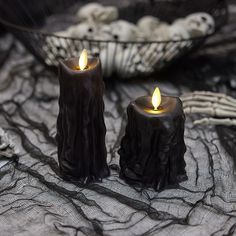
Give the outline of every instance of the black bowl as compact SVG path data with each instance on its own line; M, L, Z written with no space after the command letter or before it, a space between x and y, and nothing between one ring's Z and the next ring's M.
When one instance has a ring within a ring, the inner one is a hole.
M73 23L73 17L67 17L65 21L65 15L72 16L77 9L89 1L63 0L23 0L9 0L11 1L0 0L0 22L21 41L26 48L41 62L52 70L55 70L60 59L70 57L78 57L83 48L87 48L93 54L100 55L101 49L105 50L105 57L101 58L105 77L114 76L125 78L136 76L142 77L155 72L170 65L178 59L192 52L202 45L211 34L200 37L176 41L130 42L120 42L116 40L105 41L103 40L90 40L78 38L63 37L55 35L54 32L64 28ZM171 23L174 19L184 17L193 12L206 12L212 15L215 21L216 26L215 31L222 27L227 20L227 5L225 0L199 0L195 1L189 0L163 1L165 0L141 1L129 1L125 0L115 1L104 1L96 1L109 5L118 5L120 18L133 22L135 22L141 17L145 15L151 15L156 16L162 20ZM142 51L142 58L137 58L136 51ZM149 58L149 66L145 65L145 58ZM155 50L161 46L163 54ZM117 53L119 53L120 58L117 63ZM112 47L112 54L110 51Z

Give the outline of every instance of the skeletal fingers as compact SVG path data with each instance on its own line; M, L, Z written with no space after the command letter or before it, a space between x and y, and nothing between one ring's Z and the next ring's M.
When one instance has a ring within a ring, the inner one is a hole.
M205 118L198 120L194 121L194 125L217 125L232 126L236 126L236 119L232 119L228 118L224 119L210 118Z
M221 93L217 93L206 91L197 91L182 95L181 98L183 105L184 113L189 114L196 113L208 115L211 117L194 121L194 124L199 125L199 124L212 125L225 125L227 126L232 125L236 125L236 111L236 99ZM220 118L226 118L224 119L218 119Z

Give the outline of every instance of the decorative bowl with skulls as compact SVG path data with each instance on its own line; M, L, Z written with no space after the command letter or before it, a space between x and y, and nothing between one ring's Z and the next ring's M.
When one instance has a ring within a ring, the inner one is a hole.
M99 56L102 64L104 77L122 78L141 77L154 73L168 66L179 59L195 50L209 37L213 34L226 22L227 16L227 9L225 0L211 0L207 1L201 0L195 2L184 0L177 4L172 1L163 1L159 0L147 1L136 0L127 2L126 0L116 1L109 1L109 4L105 1L90 2L84 5L82 1L75 2L74 0L63 1L64 5L56 4L56 0L49 1L44 0L36 2L40 6L41 12L36 13L32 5L34 1L27 1L26 6L19 5L19 14L10 14L11 4L5 3L0 11L1 15L8 12L8 19L2 19L0 16L0 22L6 26L25 46L41 62L51 69L56 70L59 59L71 57L79 57L81 50L85 48L92 54ZM17 4L19 1L13 0Z

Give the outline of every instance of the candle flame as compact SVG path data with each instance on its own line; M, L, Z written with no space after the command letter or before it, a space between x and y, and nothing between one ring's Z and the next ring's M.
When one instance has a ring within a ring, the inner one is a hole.
M82 53L80 55L79 62L79 66L80 70L84 70L86 67L88 63L88 57L87 50L85 49L83 49Z
M157 109L161 103L161 93L158 87L156 87L152 96L152 104L154 108L154 110L158 110Z

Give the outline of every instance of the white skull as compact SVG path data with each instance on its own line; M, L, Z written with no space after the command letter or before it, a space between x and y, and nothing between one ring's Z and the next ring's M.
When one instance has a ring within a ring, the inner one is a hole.
M102 6L101 4L95 3L90 3L88 4L87 4L81 8L79 10L77 13L79 20L84 21L91 19L98 23L102 23L101 22L105 23L109 23L117 19L118 19L118 10L116 7L110 6Z
M191 36L195 37L209 34L213 33L215 29L215 23L213 17L211 16L207 13L193 13L195 14L190 14L190 15L186 17L186 26Z
M75 37L83 39L93 39L97 32L97 27L95 23L91 21L86 21L70 27L70 30L69 30L72 37Z
M98 29L96 33L96 35L94 35L94 39L99 40L113 40L113 37L111 32L112 30L111 31L111 26L107 24L101 24L96 28Z
M154 30L153 31L149 39L151 41L166 41L170 40L170 38L169 25L166 23L162 23Z
M172 25L180 25L186 27L186 19L184 18L180 18L176 19L175 21L173 21Z
M176 40L189 39L190 37L190 36L186 28L180 25L171 25L169 28L169 35L171 40Z
M141 18L140 18L137 23L138 28L144 33L147 35L150 35L161 23L159 19L153 16L145 16Z
M137 37L138 33L138 28L133 24L129 22L123 20L119 20L110 24L111 28L111 33L113 37L114 40L121 41L135 41Z

